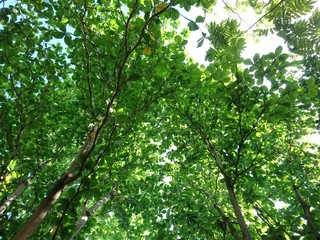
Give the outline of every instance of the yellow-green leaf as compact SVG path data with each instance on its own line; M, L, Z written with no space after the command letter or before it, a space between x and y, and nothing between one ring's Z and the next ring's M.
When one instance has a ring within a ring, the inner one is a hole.
M145 48L144 49L142 53L143 55L147 55L151 54L152 50L150 46L148 46Z
M151 32L149 33L151 40L156 41L154 34Z
M128 28L130 30L134 30L135 28L135 26L131 25L129 25Z
M167 7L167 4L165 3L160 3L155 7L156 11L159 11L157 12L161 11Z

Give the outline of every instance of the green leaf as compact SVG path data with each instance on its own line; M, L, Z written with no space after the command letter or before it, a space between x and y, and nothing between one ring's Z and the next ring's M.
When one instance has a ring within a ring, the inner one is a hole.
M0 102L5 102L6 100L5 96L1 94L0 95Z
M255 64L260 58L260 54L258 53L257 53L253 56L253 60Z
M308 91L310 95L311 98L317 97L318 95L318 89L314 88L309 88Z
M198 23L201 23L205 21L205 17L199 16L198 15L195 21Z
M286 61L288 59L289 55L289 54L284 53L280 55L279 56L279 60L284 61Z
M72 38L69 34L66 34L64 38L64 42L70 47L72 47L73 43Z
M237 40L236 47L238 50L238 51L242 51L240 50L244 49L245 44L245 40L242 38L241 38Z
M316 80L314 77L310 77L306 82L306 83L308 87L312 87L315 83L315 79Z
M191 22L188 23L189 30L191 31L195 31L199 29L199 27L196 23L191 21Z
M253 63L251 59L246 59L242 62L246 65L253 65Z
M82 31L80 27L78 25L75 29L74 34L74 36L80 36L82 33Z
M182 44L183 46L187 44L189 42L185 39L181 42L181 46Z
M54 30L52 33L52 35L56 38L60 39L64 37L65 35L65 33L60 31Z
M184 2L183 7L187 12L190 11L191 7L191 5L189 1L184 1L183 4Z
M176 35L174 39L175 39L175 43L176 41L178 44L182 44L180 43L184 40L183 39L180 35Z
M65 34L66 30L66 24L61 23L57 25L60 31L64 32Z
M263 75L263 70L259 68L255 73L255 77L257 78L257 84L260 85L263 83L263 79L264 73Z
M173 8L171 8L170 11L170 16L172 20L176 20L179 19L180 15L179 11Z
M283 49L282 46L278 46L275 51L275 55L278 56L281 54Z
M204 41L204 38L203 37L201 38L196 42L198 42L197 47L198 48L202 46Z
M3 69L3 73L11 73L12 71L12 67L10 66L5 66Z

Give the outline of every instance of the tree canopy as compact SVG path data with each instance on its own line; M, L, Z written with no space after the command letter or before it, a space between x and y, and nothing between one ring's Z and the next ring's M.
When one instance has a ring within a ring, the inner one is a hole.
M206 13L218 11L215 7L217 1L203 0L108 0L41 0L37 1L23 0L10 1L2 0L0 21L0 239L264 239L320 239L320 154L318 146L307 141L306 136L319 131L320 40L320 14L313 0L272 0L268 1L252 0L223 2L226 9L232 13L223 20L210 22L197 43L200 48L205 40L211 44L204 55L207 65L201 65L187 55L186 46L190 32L201 31L198 25L206 20ZM274 51L263 55L256 52L252 58L244 59L243 54L249 36L268 36L275 33L284 40L289 50L284 52L284 46L274 46ZM237 9L253 9L259 20L246 30L241 29ZM192 15L193 8L201 8L204 14L199 16ZM187 29L181 29L180 19L188 20Z

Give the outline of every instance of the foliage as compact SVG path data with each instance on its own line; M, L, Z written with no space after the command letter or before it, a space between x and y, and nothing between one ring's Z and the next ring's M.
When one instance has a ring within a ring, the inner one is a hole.
M265 5L259 1L251 1L250 5L252 6L254 10L260 14L264 12L265 19L261 20L264 22L266 20L272 22L273 26L269 28L259 28L255 31L261 36L263 35L267 36L269 32L273 33L275 32L284 39L291 51L300 55L309 54L319 54L319 37L320 17L318 9L313 10L313 5L317 2L313 0L303 1L298 0L296 1L270 1ZM310 15L306 18L308 13Z
M209 64L205 67L197 64L185 54L188 30L179 31L179 11L183 8L188 11L195 5L209 10L216 1L159 1L155 0L95 1L34 1L22 0L12 5L6 2L1 10L0 59L0 158L1 210L0 239L58 239L240 239L314 239L319 238L319 168L319 149L302 139L314 130L319 117L319 58L310 52L309 46L316 52L318 35L308 38L308 34L316 32L318 12L311 16L312 26L307 32L298 30L307 26L304 20L279 26L276 31L287 41L296 36L297 42L290 43L306 58L297 62L293 54L284 53L281 45L266 55L255 54L252 59L242 59L242 52L246 47L246 41L235 20L227 19L219 23L213 22L208 25L209 36L203 35L211 44L205 57ZM311 1L295 1L285 6L292 17L300 16L311 9ZM189 21L189 31L198 31L198 24L205 19L199 15L195 22ZM270 21L283 22L277 9L268 16ZM309 39L311 44L302 46L299 39ZM303 74L297 74L301 62L305 66ZM259 1L248 1L252 6L259 7ZM285 207L276 207L275 202L285 203ZM293 10L299 3L306 6ZM270 1L271 8L277 3Z

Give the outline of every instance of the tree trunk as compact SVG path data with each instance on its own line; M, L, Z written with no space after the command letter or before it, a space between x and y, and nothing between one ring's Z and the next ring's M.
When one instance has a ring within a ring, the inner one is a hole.
M234 189L232 181L227 175L223 167L223 165L219 155L207 136L205 134L200 127L199 127L189 118L190 121L197 130L205 143L209 150L209 151L214 158L217 166L218 167L220 172L223 176L228 190L229 196L235 212L236 217L242 233L243 239L247 240L251 240L252 239L246 223L242 214L241 210L234 192Z
M307 218L307 223L312 230L318 233L317 235L320 236L320 235L318 231L317 227L311 215L311 213L308 205L304 200L297 186L293 184L292 186L295 192L299 202L304 211L305 215L306 220Z
M241 230L242 234L244 240L250 240L252 239L249 231L248 228L247 224L246 224L243 216L238 202L236 196L234 192L234 188L230 178L229 178L226 176L224 176L224 180L225 180L229 195L233 208L235 212L236 217Z
M36 210L31 216L23 225L21 229L18 232L13 239L16 240L25 240L32 235L40 223L47 214L59 197L66 186L72 182L77 179L75 177L69 174L65 174L55 185L54 187L44 200L39 205Z
M218 211L220 215L223 219L224 223L225 222L229 229L231 233L234 238L234 239L239 240L241 237L237 230L235 229L233 225L230 221L228 217L226 216L224 212L219 206L215 204L214 206Z
M30 218L25 222L21 228L14 237L13 240L26 240L30 237L53 206L60 196L63 190L71 183L80 177L82 172L82 168L89 156L92 151L92 144L96 138L95 135L97 128L95 128L94 131L89 134L86 141L80 150L75 157L66 173L60 178L46 197L42 201ZM86 151L89 154L85 154Z
M79 232L83 227L90 217L103 205L110 200L114 192L114 190L101 199L88 210L84 207L84 209L83 213L81 217L76 223L76 228L69 240L72 240Z
M17 188L9 197L0 207L0 214L1 216L12 203L17 197L19 197L24 190L28 185L30 183L31 179L29 179L26 181L21 182Z

